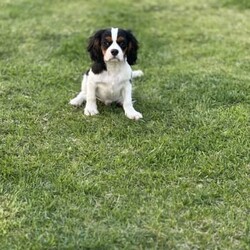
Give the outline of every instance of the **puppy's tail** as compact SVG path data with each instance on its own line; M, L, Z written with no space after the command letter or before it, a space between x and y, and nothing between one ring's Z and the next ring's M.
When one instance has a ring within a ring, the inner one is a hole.
M145 74L140 70L134 70L136 71L132 71L132 78L135 78L143 76Z

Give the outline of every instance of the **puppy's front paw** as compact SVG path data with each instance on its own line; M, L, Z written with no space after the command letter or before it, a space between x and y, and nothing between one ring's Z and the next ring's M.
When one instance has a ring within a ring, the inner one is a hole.
M97 106L86 106L84 110L84 114L87 116L93 116L98 114L99 113L96 107Z
M144 117L142 115L141 113L134 110L135 111L132 111L126 112L126 116L130 119L134 120L138 120Z

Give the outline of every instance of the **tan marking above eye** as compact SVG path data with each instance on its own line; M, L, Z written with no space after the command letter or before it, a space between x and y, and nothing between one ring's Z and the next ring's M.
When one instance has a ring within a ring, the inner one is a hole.
M107 36L106 38L105 36L105 40L108 42L112 42L112 37L111 36Z
M120 36L117 38L117 42L121 42L125 41L125 38L121 36Z

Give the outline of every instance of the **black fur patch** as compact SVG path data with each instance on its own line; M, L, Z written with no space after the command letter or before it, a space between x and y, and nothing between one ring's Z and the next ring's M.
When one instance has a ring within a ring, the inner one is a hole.
M101 48L101 42L103 35L106 31L107 30L103 29L96 32L93 36L89 38L89 43L87 49L87 50L90 54L90 56L93 62L94 62L92 66L92 70L95 74L99 74L104 70L106 70L106 66L104 61L103 58L103 54Z
M125 35L128 42L127 55L127 61L129 64L130 65L134 65L136 63L137 57L137 52L139 48L138 42L137 40L130 30L126 30L124 34Z
M99 74L103 72L105 70L107 70L106 65L104 61L100 61L102 62L94 62L91 69L92 69L93 73L95 74Z

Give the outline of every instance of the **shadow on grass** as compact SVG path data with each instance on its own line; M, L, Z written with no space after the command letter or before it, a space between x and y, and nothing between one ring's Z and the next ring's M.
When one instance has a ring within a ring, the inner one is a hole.
M241 9L250 9L250 1L248 0L224 0L223 2L224 6L236 6L240 8Z

